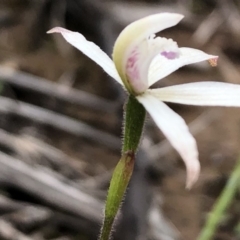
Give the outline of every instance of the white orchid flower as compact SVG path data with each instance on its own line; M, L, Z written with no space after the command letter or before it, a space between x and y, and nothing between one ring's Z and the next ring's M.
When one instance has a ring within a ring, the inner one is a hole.
M52 29L47 33L60 33L67 41L102 67L105 72L107 73L120 84L124 86L130 94L134 95L138 101L142 104L169 141L178 152L186 164L187 172L187 187L190 187L197 179L200 171L200 167L196 142L183 119L166 105L163 101L183 104L207 106L227 106L240 107L240 86L238 85L216 82L207 82L191 83L178 85L156 89L149 89L153 84L167 76L181 67L190 64L208 60L213 64L216 64L217 56L210 55L196 49L188 48L179 48L176 42L171 39L156 37L154 34L160 31L173 26L179 23L183 16L179 14L169 13L161 13L149 16L134 22L126 27L121 33L117 39L113 51L113 61L95 44L86 40L84 36L79 33L71 31L58 27Z

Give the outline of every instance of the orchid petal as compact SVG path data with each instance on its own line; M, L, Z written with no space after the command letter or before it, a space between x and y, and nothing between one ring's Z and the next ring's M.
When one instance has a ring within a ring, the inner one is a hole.
M191 105L212 106L221 106L236 107L240 107L240 85L227 83L217 82L198 82L194 83L190 83L172 86L156 89L148 90L149 93L157 98L162 101Z
M56 27L48 31L48 33L61 33L64 38L68 42L87 56L94 61L100 66L101 66L106 73L107 73L114 79L122 85L123 85L122 81L117 71L113 62L108 56L107 54L100 49L97 45L92 42L86 40L86 38L81 34L77 32L73 32L63 28L59 27Z
M196 49L190 48L179 48L180 53L178 58L172 59L168 59L159 54L154 58L149 68L148 80L149 82L149 87L155 83L159 80L162 79L175 71L181 67L191 64L201 62L207 60L217 59L217 56L207 54L202 51Z
M142 93L147 89L148 85L148 81L147 77L148 73L148 68L152 60L156 54L160 53L160 49L165 50L165 46L167 50L168 49L178 49L177 45L172 41L167 41L166 39L162 39L162 42L160 38L155 41L153 34L162 30L173 26L177 24L183 17L183 16L179 14L167 13L162 13L158 14L152 15L134 22L126 27L121 33L117 39L114 46L113 55L113 59L119 74L121 77L127 89L133 94L138 93Z
M200 166L198 158L198 152L196 142L189 130L184 120L177 114L172 110L165 104L150 94L146 93L137 97L138 101L144 106L151 116L157 125L161 130L172 145L178 152L183 159L186 165L187 171L187 181L186 185L188 189L195 183L198 178L200 170Z
M160 54L166 58L171 59L177 58L179 55L179 51L177 43L170 39L163 38L159 37L152 35L133 50L129 57L127 61L126 67L126 71L125 73L134 94L138 95L144 92L148 87L148 73L149 67L152 61L156 55Z

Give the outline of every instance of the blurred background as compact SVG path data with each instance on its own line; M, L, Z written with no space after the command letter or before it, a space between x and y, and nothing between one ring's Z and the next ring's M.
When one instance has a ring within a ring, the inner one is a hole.
M185 18L178 26L161 32L161 36L172 38L181 46L198 48L214 55L219 55L218 67L212 68L207 62L182 68L155 85L159 87L195 81L217 81L233 83L240 83L240 1L236 0L130 0L0 0L0 188L0 240L52 240L97 239L101 222L106 194L112 171L120 157L123 105L126 98L124 91L93 62L64 41L60 35L47 35L46 31L55 26L59 26L80 32L88 39L96 43L111 56L113 44L120 31L129 23L142 17L159 12L175 12L184 14ZM185 189L186 170L181 159L154 124L149 117L131 182L122 209L117 221L113 239L126 240L191 240L196 239L212 207L222 190L233 168L239 153L240 137L240 108L210 108L183 106L175 104L169 105L185 119L197 140L202 168L200 179L190 192ZM230 208L224 216L214 238L219 240L240 239L239 193L233 200Z

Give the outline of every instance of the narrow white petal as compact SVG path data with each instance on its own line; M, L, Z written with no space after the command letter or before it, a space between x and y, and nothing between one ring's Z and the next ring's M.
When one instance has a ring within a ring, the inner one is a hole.
M169 102L184 104L192 105L209 106L225 106L240 107L240 85L227 83L217 82L198 82L196 83L190 83L178 85L156 89L148 90L148 92L158 98L159 100Z
M186 165L187 171L187 183L186 185L188 189L195 183L198 178L200 170L200 166L198 158L198 152L196 142L189 130L184 120L177 114L172 110L165 104L150 94L146 93L137 97L138 101L144 106L151 116L157 125L161 130L172 145L178 152L183 159Z
M98 64L98 65L102 67L105 72L107 73L118 82L122 85L124 85L123 84L119 75L112 60L109 58L107 54L100 49L97 45L92 42L86 40L86 38L81 34L77 32L73 32L63 28L59 27L54 28L47 32L50 33L61 33L65 40L83 53Z
M148 77L149 85L150 86L157 82L158 80L162 79L178 69L183 66L203 61L217 58L217 56L215 56L207 54L202 51L196 49L190 48L179 48L179 53L180 51L179 57L174 59L168 59L159 54L153 60L149 68L149 73Z

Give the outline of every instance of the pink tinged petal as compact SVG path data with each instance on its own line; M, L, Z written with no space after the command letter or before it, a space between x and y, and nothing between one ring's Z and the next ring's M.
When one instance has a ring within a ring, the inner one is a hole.
M161 130L172 145L178 152L182 158L185 163L187 170L187 176L186 187L189 188L196 182L199 176L200 170L200 166L198 158L198 152L196 142L189 130L184 120L177 114L172 110L165 104L150 94L146 93L137 97L138 101L144 106L151 116L157 125Z
M114 46L113 55L113 59L119 74L123 80L126 87L132 94L145 92L148 86L148 78L147 80L149 61L156 55L149 55L149 47L148 40L151 35L162 30L173 26L177 24L183 17L183 16L179 14L169 13L162 13L158 14L152 15L134 22L126 27L121 33L117 39ZM146 61L146 58L152 58L149 60Z
M204 61L209 60L210 64L216 66L217 56L207 54L202 51L196 49L188 48L179 48L180 54L179 52L179 57L173 59L162 56L162 54L157 55L153 60L150 66L149 71L148 80L149 78L149 86L153 85L155 83L159 80L164 78L172 73L181 67L187 65Z
M140 51L139 47L136 47L130 54L127 60L126 65L126 73L125 73L130 85L133 89L135 93L139 93L143 92L147 89L148 85L147 86L146 78L144 78L141 76L139 67L138 63L140 59Z
M162 101L177 103L190 105L211 106L221 106L236 107L240 107L240 85L227 83L217 82L198 82L196 83L190 83L178 85L156 89L148 90L149 94L150 94Z
M66 41L79 50L84 54L94 61L100 66L101 66L106 73L107 73L114 79L122 85L123 85L122 81L117 71L113 62L108 56L105 52L104 52L95 44L93 42L87 41L85 37L81 34L77 32L73 32L63 28L59 27L55 27L47 32L48 33L61 33L63 37L64 37Z
M146 39L142 42L132 51L127 60L126 67L126 74L128 81L135 93L140 94L144 92L148 87L148 70L153 58L158 54L160 54L166 58L171 59L176 59L179 55L179 50L176 42L171 39L162 38L160 37L156 37L153 35Z

